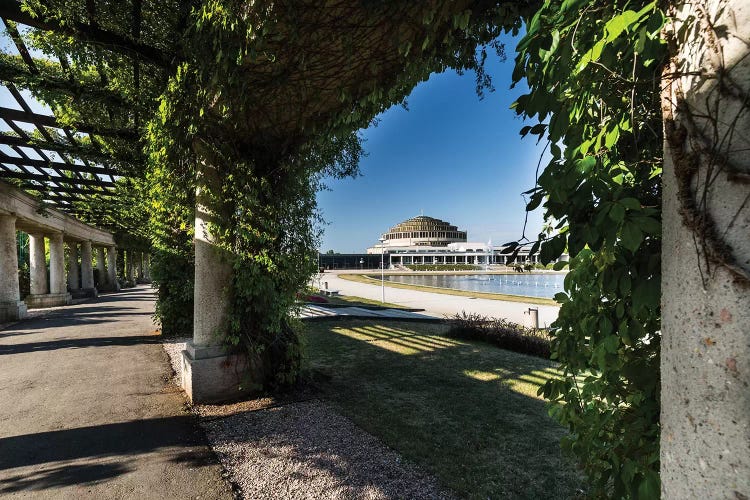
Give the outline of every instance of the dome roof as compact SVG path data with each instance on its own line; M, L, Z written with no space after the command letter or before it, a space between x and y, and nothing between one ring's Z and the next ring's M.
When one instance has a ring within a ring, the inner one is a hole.
M388 233L412 231L458 231L457 227L449 224L450 223L435 218L421 215L409 219L398 224L390 229Z

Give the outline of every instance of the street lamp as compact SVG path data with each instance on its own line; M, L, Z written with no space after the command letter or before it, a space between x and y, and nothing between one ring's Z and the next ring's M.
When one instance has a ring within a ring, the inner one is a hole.
M384 244L385 238L381 236L379 239L381 246L381 302L385 304L385 300L384 277Z

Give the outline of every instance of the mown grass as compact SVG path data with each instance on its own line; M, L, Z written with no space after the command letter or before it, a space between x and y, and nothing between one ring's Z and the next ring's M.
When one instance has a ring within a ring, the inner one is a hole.
M385 281L385 286L427 292L478 298L543 305L549 305L560 306L557 302L552 299L538 297L522 296L494 293L466 291L461 290L419 285L408 284L389 281ZM380 285L380 277L371 277L366 275L350 274L338 274L339 278L362 283Z
M309 323L306 335L309 355L307 371L323 392L345 415L409 459L436 475L439 481L462 497L479 499L494 498L574 498L581 483L573 464L561 454L559 442L565 431L547 415L544 401L536 395L537 390L547 379L560 375L553 363L547 360L506 351L487 344L451 339L443 336L446 325L408 322L341 320Z

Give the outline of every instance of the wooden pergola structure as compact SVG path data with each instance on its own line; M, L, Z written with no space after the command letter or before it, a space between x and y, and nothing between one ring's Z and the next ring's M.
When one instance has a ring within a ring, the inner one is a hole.
M138 82L145 65L169 66L160 49L147 46L100 27L98 23L95 2L86 2L90 23L64 26L52 20L33 17L21 9L21 3L13 0L1 0L0 17L8 34L24 65L14 64L6 58L0 66L0 80L14 101L14 106L0 106L0 119L5 126L0 132L0 180L5 180L34 196L44 205L64 212L111 231L137 234L140 229L114 217L113 211L101 208L129 202L127 189L117 189L127 185L127 178L142 174L145 158L140 150L128 154L113 154L107 143L116 140L139 143L139 116L136 108L132 126L104 125L83 119L79 121L62 123L55 115L36 112L15 81L20 77L30 78L37 77L38 88L67 93L75 99L92 89L76 88L66 54L57 54L57 79L42 71L24 39L22 26L69 35L102 51L111 51L132 56L133 79ZM103 64L97 67L101 84L99 97L122 110L129 104L120 97L105 90L109 78ZM136 40L140 37L142 1L134 1L131 37ZM93 198L107 202L98 204L100 210L92 211L83 203Z

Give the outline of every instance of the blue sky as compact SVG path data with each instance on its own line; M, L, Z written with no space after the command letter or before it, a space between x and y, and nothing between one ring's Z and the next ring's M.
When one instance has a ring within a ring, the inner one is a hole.
M518 131L524 124L509 107L526 89L520 85L510 91L515 39L506 37L507 62L500 62L493 52L485 63L497 90L480 100L475 91L475 76L472 72L460 76L453 72L437 74L415 88L408 100L408 111L401 107L393 107L381 115L379 124L362 132L368 156L361 162L361 176L354 179L328 180L329 189L318 194L319 207L327 223L321 245L322 252L331 249L341 253L362 252L392 226L419 213L445 220L468 232L468 240L499 244L519 238L523 226L525 206L520 193L533 187L535 169L544 144L537 145L535 137L520 138ZM527 236L535 236L542 225L542 211L538 208L529 218Z

